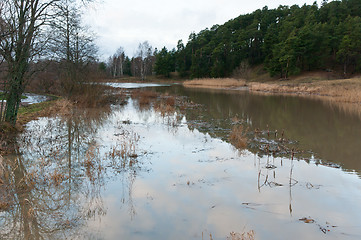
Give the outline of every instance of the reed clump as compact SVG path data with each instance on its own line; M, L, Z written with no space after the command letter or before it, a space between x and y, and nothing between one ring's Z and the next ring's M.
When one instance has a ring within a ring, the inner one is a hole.
M235 146L237 149L242 150L246 148L247 146L248 138L247 140L246 134L244 130L242 125L238 125L240 126L234 126L230 134L230 140L231 144Z
M55 184L55 186L59 186L63 181L65 178L65 176L61 173L59 173L55 170L50 176L50 178L53 184Z
M112 147L110 151L106 155L111 159L114 166L119 166L122 168L132 167L137 162L136 158L138 157L137 150L137 146L140 139L140 136L136 133L132 132L134 133L128 133L122 141L117 143L116 145Z
M153 91L135 90L133 91L132 92L131 96L133 99L137 99L140 106L142 107L149 106L153 100L157 98L158 97L157 93L153 92Z
M7 211L5 210L9 209L10 205L8 202L6 202L0 201L0 212L3 211Z
M232 232L231 232L229 237L227 237L227 240L255 240L255 233L252 229L251 231L242 233L243 234Z

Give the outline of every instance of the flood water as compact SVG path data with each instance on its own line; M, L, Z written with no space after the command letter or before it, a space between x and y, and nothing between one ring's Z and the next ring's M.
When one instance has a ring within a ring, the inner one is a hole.
M25 132L17 138L17 155L3 157L1 170L0 199L11 203L5 211L0 211L0 239L228 239L231 232L240 233L254 231L256 239L361 239L361 120L358 114L348 112L321 101L297 97L253 95L247 92L186 89L180 86L156 87L152 85L150 89L170 95L177 94L194 105L182 111L160 112L154 105L140 107L139 102L129 96L125 105L113 105L109 108L94 110L74 110L69 117L42 118L28 124ZM228 141L231 128L239 123L249 130L249 139L260 143L243 150L238 150ZM262 151L262 145L276 143L282 132L295 153L275 154ZM259 135L252 134L256 129L260 131Z

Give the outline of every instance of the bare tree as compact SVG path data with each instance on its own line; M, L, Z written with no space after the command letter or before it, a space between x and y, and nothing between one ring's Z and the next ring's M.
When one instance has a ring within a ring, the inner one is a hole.
M124 73L124 69L125 53L123 47L119 47L116 53L117 59L117 75L121 77L123 77Z
M8 74L6 88L6 99L7 103L4 113L3 120L15 124L22 93L24 92L27 77L26 74L28 73L30 60L41 51L44 41L40 41L42 30L50 17L53 17L52 8L55 3L60 0L4 0L1 14L2 26L7 29L8 34L1 39L0 46L0 54L6 62L8 67Z
M87 79L86 76L88 66L96 60L97 52L97 48L94 43L94 37L87 27L83 26L81 22L81 6L77 5L73 0L63 0L56 5L56 12L57 18L52 23L51 27L52 31L51 46L51 51L62 64L62 70L63 74L61 84L63 91L70 97L72 96L76 88ZM82 89L81 87L77 89Z
M124 67L126 56L125 57L125 52L123 47L119 47L115 54L111 57L109 57L108 62L108 66L111 74L113 78L119 77L123 77L124 73Z
M69 0L1 0L1 8L0 14L1 23L1 33L5 30L6 34L1 34L0 45L0 54L6 63L7 69L7 76L5 84L6 107L2 113L1 119L12 124L16 122L21 96L30 77L30 63L37 57L41 56L49 41L49 34L45 31L52 23L56 22L55 18L59 17L58 13L59 5L66 3L67 6L71 6L76 2ZM84 46L79 41L75 45L76 48L74 58L79 60L78 50ZM79 31L76 38L80 39L81 34Z
M139 44L138 49L136 54L135 63L139 72L139 74L142 80L145 80L147 75L151 74L152 72L152 68L153 60L152 62L153 53L153 49L151 45L150 45L148 41Z

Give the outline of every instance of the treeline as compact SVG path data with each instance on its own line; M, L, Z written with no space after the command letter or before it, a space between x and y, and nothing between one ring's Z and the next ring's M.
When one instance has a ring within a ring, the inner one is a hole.
M148 41L143 42L139 44L135 56L131 58L126 55L123 47L119 47L115 54L109 57L107 63L106 63L108 75L114 78L120 78L126 76L134 76L145 80L147 76L154 74L153 70L155 62L155 55L157 55L157 49L153 50L153 48Z
M196 33L191 33L185 46L180 39L176 48L170 51L164 48L155 55L156 59L154 69L158 75L169 76L170 72L178 72L180 76L193 78L212 77L227 77L244 72L250 67L262 64L271 76L278 76L285 79L290 75L298 74L304 71L323 70L340 72L346 76L361 71L361 0L345 0L328 2L324 0L319 8L316 2L312 5L294 6L280 6L276 9L269 9L265 7L252 13L240 16L222 25L216 25Z

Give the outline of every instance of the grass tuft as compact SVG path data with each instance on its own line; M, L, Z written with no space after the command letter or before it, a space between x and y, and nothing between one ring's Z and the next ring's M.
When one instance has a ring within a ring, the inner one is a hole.
M246 149L247 145L247 141L248 141L242 125L238 125L240 126L235 126L232 130L230 134L230 140L231 142L237 149L242 150Z

